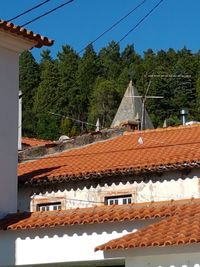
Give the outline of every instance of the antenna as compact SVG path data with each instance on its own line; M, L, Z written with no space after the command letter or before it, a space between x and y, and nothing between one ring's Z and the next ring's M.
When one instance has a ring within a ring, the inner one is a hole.
M150 79L145 93L144 95L136 96L128 96L126 97L136 98L140 98L142 102L142 111L141 126L141 130L144 130L146 125L145 124L145 104L147 99L161 99L164 97L162 96L149 96L148 94L151 84L151 79Z

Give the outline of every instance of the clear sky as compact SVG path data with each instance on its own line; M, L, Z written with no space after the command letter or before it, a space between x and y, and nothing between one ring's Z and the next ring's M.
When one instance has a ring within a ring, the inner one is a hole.
M100 34L141 2L143 0L74 0L74 2L35 22L27 26L27 28L55 40L54 46L50 49L54 58L63 44L68 44L73 47L76 51L79 51ZM122 49L128 44L134 44L136 51L142 55L145 50L151 48L155 51L162 49L166 50L169 48L180 49L184 46L196 53L200 47L200 0L164 0L158 8L135 30L120 44ZM159 0L147 0L142 7L141 7L113 30L97 41L94 45L96 51L105 46L112 40L117 41L135 25ZM7 20L27 9L45 0L0 0L1 5L0 14L0 18ZM58 5L63 3L68 0L51 0L49 3L27 15L13 22L20 25ZM42 49L34 49L33 52L38 60L41 50Z

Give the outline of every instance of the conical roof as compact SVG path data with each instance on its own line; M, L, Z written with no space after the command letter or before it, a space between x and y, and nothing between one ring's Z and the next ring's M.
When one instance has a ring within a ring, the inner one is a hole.
M138 122L138 118L142 123L142 101L138 94L138 92L136 88L132 83L132 81L131 80L127 89L121 102L117 112L111 125L111 129L112 128L119 126L125 122L130 121L134 122ZM145 129L147 129L154 128L150 118L145 108Z

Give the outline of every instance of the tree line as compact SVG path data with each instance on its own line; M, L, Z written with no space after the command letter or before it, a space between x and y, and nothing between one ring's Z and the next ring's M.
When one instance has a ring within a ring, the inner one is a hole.
M175 125L180 123L179 111L183 108L187 108L189 112L189 120L200 120L200 51L193 53L185 47L177 51L171 48L166 51L162 50L154 52L151 48L144 52L142 56L136 52L133 45L127 45L123 51L120 50L120 46L114 40L97 53L90 44L81 57L74 49L68 45L63 45L56 58L52 58L51 54L49 50L44 50L41 54L41 58L38 64L30 51L23 52L20 56L20 89L22 92L22 123L23 135L25 136L56 140L62 135L73 136L85 132L95 130L95 124L99 117L101 127L110 127L112 121L125 91L131 78L140 93L143 96L149 83L150 75L158 75L159 77L151 78L151 83L149 94L154 95L163 96L163 99L149 99L146 103L146 107L155 127L162 127L164 120L167 120L168 125Z

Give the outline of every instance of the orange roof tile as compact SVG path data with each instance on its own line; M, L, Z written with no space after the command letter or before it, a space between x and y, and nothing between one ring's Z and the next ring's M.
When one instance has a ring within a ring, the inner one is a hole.
M130 221L150 219L160 218L164 218L169 216L173 216L176 212L178 207L184 203L192 202L190 200L184 200L179 201L153 202L142 203L138 204L118 205L106 206L97 206L90 208L81 208L55 211L33 212L27 212L12 214L7 215L5 218L0 220L0 230L12 230L34 228L39 228L60 226L80 224L89 224L111 222L115 222ZM200 200L191 200L196 203L196 202L200 204Z
M43 46L50 46L52 45L54 41L42 36L39 34L37 34L33 33L33 32L21 27L21 26L14 25L13 23L3 20L0 19L0 31L8 32L14 35L19 36L28 40L36 42L35 47L39 48Z
M81 148L63 152L58 154L33 161L19 164L18 173L20 183L34 183L71 180L82 179L86 179L100 177L108 175L131 174L142 172L171 170L172 169L200 167L200 126L195 126L179 127L154 130L149 130L141 132L135 132L131 135L127 135L89 145ZM143 140L143 144L138 144L138 138L141 136Z
M177 206L173 216L164 219L157 223L152 224L144 228L137 231L137 232L126 235L120 238L115 239L108 242L95 248L96 251L101 250L127 249L131 248L154 247L163 247L173 245L178 245L196 243L200 243L200 201L192 203L188 203Z
M49 140L37 139L36 138L22 137L22 141L21 141L23 145L26 145L31 147L40 146L51 144L53 144L53 141Z

